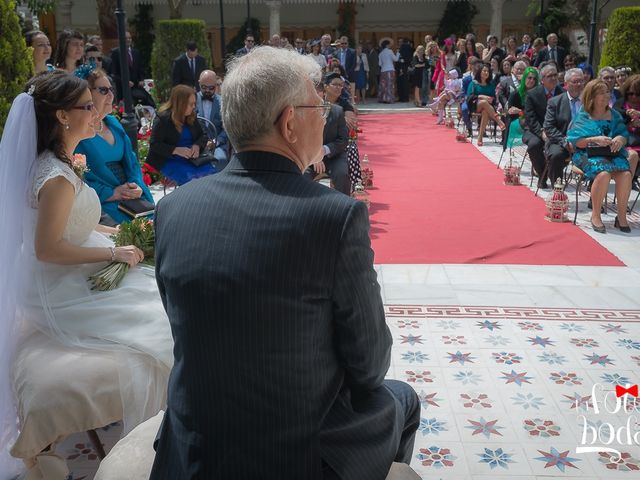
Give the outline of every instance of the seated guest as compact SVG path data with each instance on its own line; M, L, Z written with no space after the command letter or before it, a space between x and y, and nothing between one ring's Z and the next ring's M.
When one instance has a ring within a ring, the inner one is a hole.
M547 107L547 102L553 97L562 93L563 91L558 85L558 75L556 67L552 64L548 64L540 70L541 80L541 84L528 93L525 104L525 131L523 135L523 141L527 146L527 150L533 166L535 173L538 177L538 186L541 188L548 188L545 164L544 145L547 138L543 130L543 126Z
M325 96L326 100L330 104L323 131L323 146L324 156L322 161L314 164L308 170L308 174L320 174L326 172L333 182L335 189L347 195L351 194L351 189L348 171L348 164L346 150L348 139L348 132L342 108L336 104L338 97L336 92L337 88L332 88L332 81L342 80L337 73L328 73L324 79L324 83L319 86L318 91Z
M564 71L566 71L576 67L576 62L575 57L571 54L569 54L565 56L563 65L564 67Z
M179 185L185 184L193 179L216 173L216 168L210 163L206 163L200 166L196 166L189 160L199 157L200 153L206 145L207 138L200 125L196 120L196 93L193 88L183 85L178 85L171 90L169 101L161 106L153 125L147 162L164 175Z
M505 59L509 61L511 65L517 61L518 49L517 39L513 36L508 36L505 48L505 55L506 53Z
M614 106L615 110L620 113L627 127L628 133L628 139L627 148L630 152L629 159L631 171L634 175L634 189L638 189L637 180L639 172L637 167L640 150L640 74L630 76L621 87L621 97Z
M370 245L367 209L363 203L302 178L302 172L321 159L324 104L313 85L320 80L320 68L310 57L285 49L262 47L230 62L222 94L223 123L237 154L223 174L193 182L160 200L156 215L156 277L175 338L175 361L168 390L167 409L159 433L151 480L221 479L384 480L393 461L410 463L421 407L414 389L402 382L383 380L389 367L392 340L385 318ZM248 434L252 445L250 462L246 457Z
M185 85L190 86L198 90L199 86L197 81L203 71L207 68L205 58L198 54L198 48L195 42L191 41L186 44L186 52L174 59L172 67L172 86L181 85Z
M615 69L616 84L615 89L621 90L623 85L629 76L632 72L631 68L624 66L620 66Z
M221 112L220 95L215 93L217 85L217 75L212 70L204 70L200 76L199 81L200 90L196 95L196 107L198 116L203 117L210 121L215 127L215 133L209 127L205 128L208 138L215 142L214 158L217 162L216 167L218 171L224 169L228 162L228 139L222 123Z
M498 66L506 56L506 53L499 47L498 42L498 37L495 35L489 35L487 43L487 47L482 54L482 59L484 63L490 63L492 58L497 57Z
M607 86L610 95L609 102L609 108L612 108L615 103L621 96L620 91L615 88L616 84L615 70L612 67L606 66L599 70L599 78L604 81Z
M592 66L590 64L586 63L581 63L577 66L583 71L584 77L585 85L594 78L594 70Z
M331 88L335 89L340 88L340 92L339 96L335 102L337 105L341 106L344 112L346 123L348 128L354 130L357 128L357 117L350 93L350 88L348 82L344 76L344 69L341 65L337 64L330 73L338 74L340 80L333 79L330 85Z
M518 90L523 73L526 67L525 63L521 61L517 61L511 69L509 74L505 74L501 79L496 89L496 94L498 98L498 102L502 106L503 110L507 109L508 101L513 92ZM508 62L508 60L504 60L503 65Z
M121 201L143 197L147 201L153 203L153 198L150 191L143 181L141 169L136 155L133 150L130 139L117 119L111 115L114 96L114 90L104 71L100 69L93 69L86 78L90 89L93 103L97 111L100 122L96 136L81 141L74 152L86 155L88 171L85 175L85 182L94 189L100 199L103 214L108 215L117 224L131 220L131 218L119 210L118 206Z
M533 42L532 46L527 52L527 54L532 61L532 66L536 66L537 59L540 53L545 46L544 39L542 38L536 38Z
M25 38L27 47L30 47L34 50L32 54L34 67L34 75L46 71L50 71L54 69L53 65L46 63L50 60L52 53L52 48L49 40L47 36L44 32L38 30L34 30L26 33Z
M608 85L603 80L592 80L585 88L583 95L583 107L569 129L567 137L574 149L572 160L584 173L586 178L592 180L591 192L592 206L591 223L594 230L599 233L607 233L601 218L601 206L612 178L614 179L618 208L618 212L613 226L626 233L631 232L626 217L626 208L631 187L632 177L628 160L628 151L624 148L627 142L627 129L621 116L618 112L609 108L610 94ZM588 154L588 148L592 145L608 148L609 154L601 156Z
M101 68L109 75L111 74L111 60L109 56L103 53L103 41L100 35L92 35L87 38L87 44L85 47L85 55L87 50L86 47L89 46L96 46L98 54L102 57L102 64Z
M84 50L84 36L79 32L72 30L64 30L59 34L56 45L56 50L54 56L54 66L69 73L73 73L83 62Z
M558 36L554 33L550 33L547 37L547 46L541 49L538 53L534 62L534 66L539 67L545 62L552 61L556 64L556 67L563 66L566 53L565 49L558 45Z
M484 64L476 57L470 56L467 61L469 70L463 75L462 84L462 90L460 102L460 107L463 121L467 131L467 136L472 137L472 126L469 106L467 103L467 92L475 77Z
M507 103L506 110L507 111L506 122L510 130L512 121L518 121L521 129L523 130L525 125L524 116L524 106L526 102L527 93L534 88L538 86L539 82L539 77L538 70L534 67L527 67L524 71L520 81L516 90L512 92ZM506 139L503 145L503 151L507 146Z
M584 77L581 69L573 68L565 73L566 92L549 100L546 111L543 130L546 135L545 150L549 163L548 175L553 185L557 179L561 178L563 170L571 155L573 146L567 141L567 131L571 123L577 116L582 105L580 97L584 87Z
M531 40L531 36L528 34L524 34L522 38L522 44L517 48L516 53L521 54L521 53L525 53L526 55L527 51L532 47Z
M506 127L495 110L496 103L495 92L496 85L490 82L490 77L491 73L489 64L483 64L481 68L473 81L468 87L466 100L471 113L477 112L482 115L479 128L477 142L478 146L482 146L485 132L489 120L494 120L503 131Z

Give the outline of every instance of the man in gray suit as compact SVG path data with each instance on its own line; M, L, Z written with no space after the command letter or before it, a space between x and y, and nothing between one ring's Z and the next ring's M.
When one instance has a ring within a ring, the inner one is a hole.
M383 380L389 367L392 340L385 319L370 246L367 208L363 203L304 178L302 171L323 158L322 134L328 107L317 94L313 83L320 80L320 67L311 58L286 49L260 47L230 62L222 95L222 115L227 134L237 153L223 173L192 181L159 201L156 212L156 277L175 340L175 361L169 384L167 408L157 445L151 480L214 479L302 479L383 480L393 461L410 462L420 409L416 393L403 382Z
M201 74L199 80L200 91L196 93L196 109L198 117L202 117L208 120L211 124L204 122L202 125L210 140L215 140L215 145L214 156L216 160L216 167L218 171L223 170L228 163L228 138L222 123L221 110L221 96L215 93L217 79L217 75L212 70L204 70Z
M545 151L549 164L549 177L553 185L556 179L562 177L563 170L573 151L572 145L567 142L567 131L571 122L582 106L580 97L584 88L584 75L581 69L576 68L568 70L565 74L565 86L567 91L550 99L547 105L543 127L546 136Z

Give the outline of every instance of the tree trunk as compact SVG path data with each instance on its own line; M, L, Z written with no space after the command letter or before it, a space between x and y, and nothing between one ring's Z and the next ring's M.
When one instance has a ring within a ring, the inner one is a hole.
M115 18L116 0L96 0L98 15L99 30L103 41L103 53L108 53L110 49L116 46L118 37L116 17Z
M169 7L170 11L170 19L182 19L182 10L186 0L168 0Z

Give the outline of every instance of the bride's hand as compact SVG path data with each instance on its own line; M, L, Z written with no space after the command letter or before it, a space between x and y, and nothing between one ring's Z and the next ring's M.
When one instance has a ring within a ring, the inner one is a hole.
M126 263L131 267L133 267L144 259L144 255L142 251L138 248L132 245L117 247L115 249L115 256L114 260L117 262Z

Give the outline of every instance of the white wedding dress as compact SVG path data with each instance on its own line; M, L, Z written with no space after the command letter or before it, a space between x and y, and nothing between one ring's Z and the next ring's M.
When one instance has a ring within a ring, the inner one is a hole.
M118 372L126 432L155 414L165 406L168 376L173 362L173 341L168 318L164 310L152 269L138 266L130 269L119 287L111 291L102 292L89 290L88 277L106 265L102 263L75 265L58 265L39 261L35 256L33 242L38 213L38 195L45 182L61 176L74 186L75 198L63 236L64 240L74 245L86 247L103 247L114 246L110 238L95 231L101 212L100 201L95 191L79 179L69 166L55 157L53 153L46 151L39 156L29 201L31 218L24 222L23 250L24 262L28 269L22 317L27 326L32 325L71 348L85 348L113 352L118 365Z

